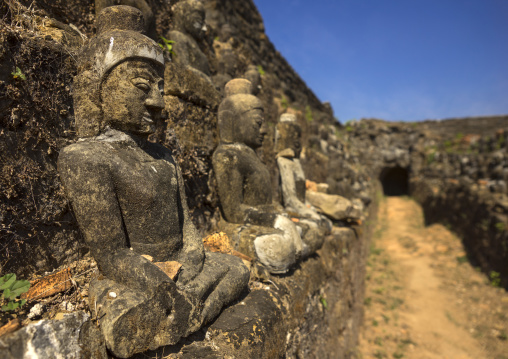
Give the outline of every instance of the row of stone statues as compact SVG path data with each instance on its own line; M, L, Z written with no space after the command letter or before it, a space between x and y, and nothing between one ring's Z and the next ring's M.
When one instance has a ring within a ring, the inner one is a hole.
M238 257L206 251L190 218L181 171L168 148L148 141L164 108L164 54L160 46L146 36L142 13L138 9L127 6L110 6L103 9L97 17L97 36L86 45L81 54L74 86L76 125L79 141L61 150L58 163L59 173L85 240L102 274L90 284L90 305L100 325L109 349L118 357L128 357L135 353L175 343L214 319L224 307L232 303L247 290L249 270ZM272 273L285 273L300 260L311 255L320 248L331 227L330 221L305 203L305 176L298 160L300 149L300 130L294 118L285 114L278 125L277 148L285 208L273 202L270 173L254 151L262 144L264 115L262 103L252 93L251 82L238 78L227 83L218 114L220 142L212 158L221 206L222 228L230 237L236 250L254 257ZM180 25L198 33L204 25L198 8L184 16L189 23ZM200 58L192 56L185 60L204 80L210 74ZM180 56L193 50L178 49ZM184 47L185 41L181 39L176 42ZM190 8L197 2L189 0Z

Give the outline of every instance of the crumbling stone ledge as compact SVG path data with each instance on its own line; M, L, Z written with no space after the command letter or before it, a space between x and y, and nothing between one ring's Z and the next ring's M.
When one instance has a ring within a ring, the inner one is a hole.
M336 227L317 253L300 264L296 269L284 276L269 276L252 283L250 293L234 305L228 308L209 326L202 329L179 345L137 355L133 358L153 358L171 355L170 358L293 358L298 357L305 358L346 357L353 352L356 346L363 310L364 281L367 243L372 225L364 225L356 228Z
M175 345L136 355L131 358L240 358L303 358L348 357L355 349L362 319L366 254L372 226L369 219L364 226L335 228L317 253L304 261L293 271L283 276L262 275L251 283L251 290L235 304L225 309L213 323ZM1 338L0 358L23 358L30 350L43 356L49 353L54 357L89 359L106 358L105 342L92 319L81 311L64 316L61 320L45 320L31 325ZM370 206L370 212L374 214L375 206ZM71 343L70 348L64 343Z

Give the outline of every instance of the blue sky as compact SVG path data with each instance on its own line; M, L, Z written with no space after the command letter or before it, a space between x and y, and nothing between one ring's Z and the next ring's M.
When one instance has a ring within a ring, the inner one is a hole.
M508 114L508 0L254 0L263 18L267 35L281 53L322 101L329 101L340 121L370 117L394 121L410 121L484 115Z

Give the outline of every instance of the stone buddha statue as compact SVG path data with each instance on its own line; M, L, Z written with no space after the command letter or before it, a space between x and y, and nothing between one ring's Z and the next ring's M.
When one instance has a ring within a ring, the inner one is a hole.
M168 38L175 42L172 44L174 53L173 60L176 63L193 69L208 77L211 75L208 59L198 46L198 41L202 40L206 30L205 17L205 11L202 3L197 0L184 0L177 3L174 7L173 28L168 34Z
M284 207L292 215L300 218L300 224L313 226L317 225L325 234L331 230L332 224L328 217L334 220L358 220L361 216L361 209L346 198L339 196L316 191L306 191L306 177L299 159L301 150L301 129L297 122L295 114L283 114L276 128L276 140L275 149L277 153L277 163L279 168L281 183L281 189Z
M262 102L251 94L251 83L245 79L234 79L227 83L225 89L226 97L219 106L218 119L219 123L220 143L213 155L213 166L216 177L222 216L229 223L237 224L233 229L229 229L237 248L250 254L254 253L262 264L266 266L272 273L284 273L308 251L307 245L302 241L296 225L273 203L270 174L268 169L261 161L254 150L262 145L264 134L263 128L264 118Z
M331 229L332 224L327 218L319 214L316 209L306 202L306 177L299 159L301 151L301 128L297 123L295 114L282 114L276 129L276 135L275 150L277 153L277 163L279 168L282 198L285 210L293 216L300 218L300 225L305 224L313 228L319 228L323 231L320 236L322 239Z
M276 128L276 135L275 152L277 152L277 162L279 169L281 180L281 188L283 203L286 210L300 217L309 218L316 220L320 220L319 214L305 204L306 178L304 172L299 160L301 149L301 127L297 124L295 115L291 114L282 114Z
M173 344L215 318L223 308L237 298L246 288L250 273L239 258L224 254L205 252L202 241L190 219L181 171L167 148L148 141L147 137L153 133L163 107L164 63L162 50L154 41L143 35L144 24L141 12L130 6L112 6L104 9L97 18L97 35L82 51L74 84L74 100L78 141L61 150L58 161L59 173L85 241L98 265L101 276L90 283L90 304L105 337L108 348L118 357L128 357L136 353L166 345ZM181 270L178 275L167 270L167 266Z

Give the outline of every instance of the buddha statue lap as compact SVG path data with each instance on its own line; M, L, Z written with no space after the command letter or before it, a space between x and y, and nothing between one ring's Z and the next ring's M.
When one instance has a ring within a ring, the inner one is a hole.
M142 34L144 27L141 11L128 6L113 6L104 9L97 18L97 36L83 49L74 86L74 98L77 130L79 141L62 149L58 161L59 173L85 241L98 265L101 275L90 283L90 305L105 337L107 346L115 356L123 358L164 345L171 345L213 320L224 307L239 297L246 288L249 278L249 271L238 258L226 254L206 252L189 215L181 171L167 148L148 141L147 137L152 134L164 108L163 93L164 61L161 48L152 40ZM178 270L170 273L168 266Z

